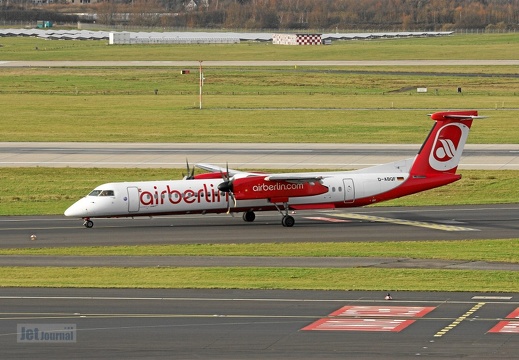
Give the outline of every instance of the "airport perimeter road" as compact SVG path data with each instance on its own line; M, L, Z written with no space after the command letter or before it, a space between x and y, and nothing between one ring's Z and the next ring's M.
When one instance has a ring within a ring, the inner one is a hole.
M519 336L519 294L392 292L393 301L383 300L387 292L199 290L109 289L20 289L6 288L0 294L0 353L4 359L24 358L31 359L254 359L412 359L424 357L432 359L516 359ZM67 329L68 338L61 342L52 342L50 334L42 335L45 329L58 324ZM39 340L33 339L37 328Z
M0 142L0 167L95 167L118 168L185 168L187 159L191 164L200 163L208 163L224 166L228 163L230 167L248 169L274 168L283 169L319 168L334 169L356 169L414 157L420 148L419 144L298 144L276 143L272 144L258 143L120 143L58 143L26 142ZM460 169L480 169L487 170L506 169L515 170L519 169L519 144L499 145L490 144L484 145L467 144L461 160Z

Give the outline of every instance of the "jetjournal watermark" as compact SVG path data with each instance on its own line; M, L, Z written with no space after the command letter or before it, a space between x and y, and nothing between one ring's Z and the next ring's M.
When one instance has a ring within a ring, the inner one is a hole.
M17 324L17 343L76 343L76 324Z

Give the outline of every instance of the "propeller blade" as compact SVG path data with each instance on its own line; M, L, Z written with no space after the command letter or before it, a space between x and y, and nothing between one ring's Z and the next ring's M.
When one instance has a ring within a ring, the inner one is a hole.
M232 198L233 202L233 206L235 207L237 206L237 202L235 197L231 190L230 192L229 190L229 196L227 200L227 214L231 214L233 217L234 215L235 214L231 213L231 205L229 199L230 198Z
M230 198L232 198L234 206L235 208L237 203L237 202L235 197L233 193L233 179L229 177L229 173L228 162L226 165L226 171L225 173L221 172L221 176L224 181L217 186L218 190L222 191L223 192L228 193L227 200L227 214L231 214L233 217L234 215L231 211L231 207Z
M187 176L186 174L185 176L183 172L183 177L185 180L190 180L194 179L195 169L194 165L191 170L187 159L186 157L186 162Z

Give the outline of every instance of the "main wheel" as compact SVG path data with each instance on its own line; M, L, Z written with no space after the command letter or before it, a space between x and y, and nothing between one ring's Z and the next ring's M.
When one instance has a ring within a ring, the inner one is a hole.
M243 213L243 220L247 222L253 222L255 219L255 213L252 211L247 211Z
M94 225L93 221L89 220L86 220L83 225L87 228L92 228Z
M282 225L285 227L290 227L294 226L295 222L295 220L292 216L288 215L284 215L282 219Z

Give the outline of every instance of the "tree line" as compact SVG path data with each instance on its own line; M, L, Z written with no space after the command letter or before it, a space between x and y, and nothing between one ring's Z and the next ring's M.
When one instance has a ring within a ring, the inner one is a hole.
M73 6L80 12L97 13L97 22L112 25L123 23L133 25L156 27L232 29L243 29L258 30L262 29L299 30L318 29L331 31L338 30L377 30L410 31L414 30L443 31L459 29L488 29L515 30L519 28L519 0L194 0L195 6L191 0L107 0L94 4L77 6L72 4L63 4L57 3L46 5L46 12L53 11L62 16L64 12L70 13ZM35 9L27 9L27 0L1 0L0 20L24 20L8 18L13 16L20 17L20 11L32 11L33 17ZM17 1L23 1L24 9L20 9Z

